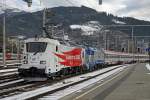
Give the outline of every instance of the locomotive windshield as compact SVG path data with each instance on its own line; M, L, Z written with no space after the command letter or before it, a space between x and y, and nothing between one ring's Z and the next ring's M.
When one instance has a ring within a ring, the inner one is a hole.
M28 42L30 43L26 43L26 46L27 52L33 53L37 54L35 53L41 52L45 52L47 45L47 43L45 42Z

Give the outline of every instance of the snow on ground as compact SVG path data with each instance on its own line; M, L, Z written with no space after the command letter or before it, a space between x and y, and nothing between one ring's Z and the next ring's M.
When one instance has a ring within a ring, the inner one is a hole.
M0 88L1 87L12 84L17 83L24 81L23 79L18 79L20 80L17 80L5 83L0 84Z
M122 67L117 69L116 69L107 73L101 75L97 77L84 82L76 85L74 86L72 86L63 90L57 92L53 94L46 96L45 95L42 99L41 97L40 100L56 100L60 99L65 96L66 96L75 92L81 92L83 88L84 89L88 87L93 85L99 81L113 74L117 74L125 68L126 67Z
M4 73L0 74L0 77L8 76L16 74L18 74L18 72L13 72L9 73Z
M14 69L6 69L0 70L0 73L8 72L17 71L19 70L16 68Z
M127 23L114 19L112 21L117 24L125 24Z
M16 74L18 74L18 72L12 72L8 73L4 73L0 74L0 77L8 76Z
M150 71L150 65L148 64L146 64L146 68Z
M22 93L22 94L15 95L11 97L8 97L1 100L15 100L26 99L37 96L38 95L54 90L62 87L67 86L80 81L87 79L89 77L95 76L96 75L107 71L115 68L119 66L114 66L112 67L107 68L100 70L99 70L89 73L78 76L73 77L66 79L65 79L61 81L56 83L49 86L44 87L34 90ZM110 74L105 75L105 77L112 74L116 72L117 71L113 72L112 71L110 72L108 73ZM122 68L121 69L119 68L118 70L121 70Z

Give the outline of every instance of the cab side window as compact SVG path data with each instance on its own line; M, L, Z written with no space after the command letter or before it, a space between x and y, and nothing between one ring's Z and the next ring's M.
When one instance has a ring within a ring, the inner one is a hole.
M58 52L58 46L56 46L56 52Z

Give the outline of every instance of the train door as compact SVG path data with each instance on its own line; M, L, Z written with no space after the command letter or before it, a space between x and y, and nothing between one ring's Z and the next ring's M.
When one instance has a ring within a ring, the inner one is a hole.
M54 58L55 60L55 64L56 72L60 71L60 68L61 70L58 60L59 62L59 58L55 56ZM59 48L57 44L55 47L55 53L58 53L59 52Z

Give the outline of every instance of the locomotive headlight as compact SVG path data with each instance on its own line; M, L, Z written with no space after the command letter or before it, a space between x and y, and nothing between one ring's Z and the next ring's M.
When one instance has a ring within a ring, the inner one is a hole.
M40 61L40 64L46 64L46 61Z
M28 61L26 60L23 61L24 64L28 64Z

